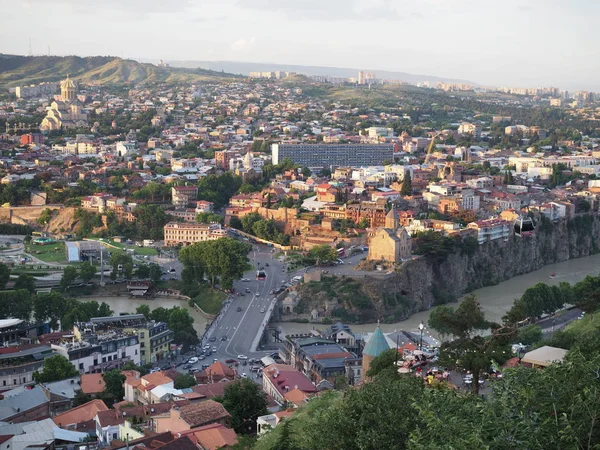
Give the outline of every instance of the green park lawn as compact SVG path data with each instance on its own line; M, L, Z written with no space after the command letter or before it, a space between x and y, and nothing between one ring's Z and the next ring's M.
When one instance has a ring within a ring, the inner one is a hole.
M226 300L227 296L225 293L216 290L209 287L203 287L199 294L193 299L194 303L197 305L206 313L214 315L218 314L221 308L222 303Z
M28 247L28 251L31 255L40 260L45 262L54 263L66 264L67 263L65 250L65 246L63 242L58 242L53 244L47 245L39 245L31 243Z

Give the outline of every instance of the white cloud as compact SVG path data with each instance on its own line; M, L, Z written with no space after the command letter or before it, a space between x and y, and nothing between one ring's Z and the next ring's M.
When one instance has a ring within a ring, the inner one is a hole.
M256 37L252 37L248 39L244 38L241 38L237 40L231 44L231 49L235 51L245 51L254 48L256 44Z

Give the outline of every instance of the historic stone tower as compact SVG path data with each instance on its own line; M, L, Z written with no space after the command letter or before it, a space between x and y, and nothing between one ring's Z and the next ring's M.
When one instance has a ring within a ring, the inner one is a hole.
M372 360L379 355L390 348L385 337L382 332L379 323L376 329L363 351L362 358L362 370L361 381L368 381L369 379L366 375Z

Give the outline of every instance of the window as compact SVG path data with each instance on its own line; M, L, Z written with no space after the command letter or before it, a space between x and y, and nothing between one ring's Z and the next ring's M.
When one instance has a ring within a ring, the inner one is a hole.
M79 363L79 370L83 370L84 368L84 367L83 363Z
M13 379L13 384L16 385L17 385L17 379Z
M3 380L3 386L6 386L7 383L6 380Z
M26 383L26 378L24 377L23 376L22 383Z
M106 357L103 357L102 360L103 363L107 362L106 361Z
M117 433L113 433L113 439L117 439Z
M135 355L139 354L138 353L138 351L136 348L135 350Z

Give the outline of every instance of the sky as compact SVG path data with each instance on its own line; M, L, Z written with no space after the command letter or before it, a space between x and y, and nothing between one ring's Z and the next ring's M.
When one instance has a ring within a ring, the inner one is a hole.
M370 70L388 70L470 80L483 85L523 87L557 86L564 89L600 91L600 39L595 31L596 22L600 19L600 2L596 0L172 0L0 0L0 53L28 55L30 38L33 54L76 55L84 56L107 55L146 60L218 60L342 67Z

